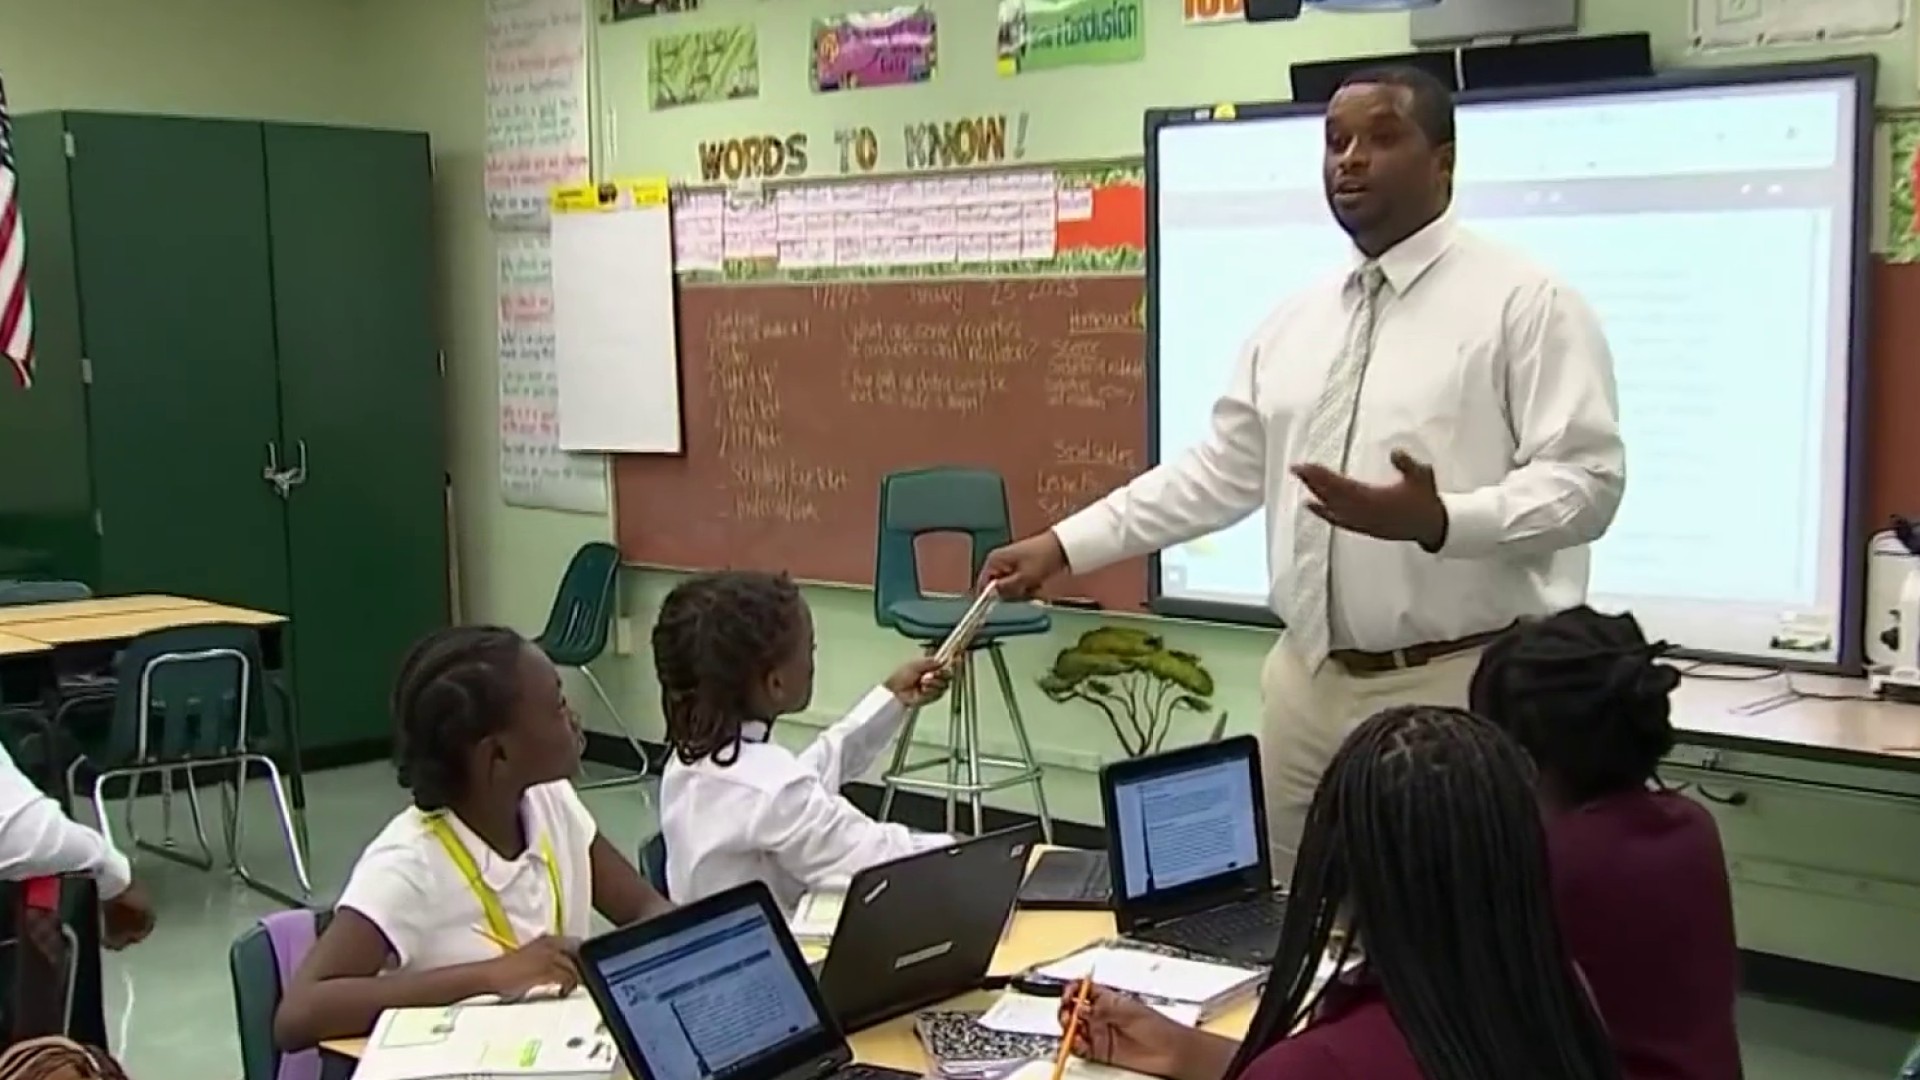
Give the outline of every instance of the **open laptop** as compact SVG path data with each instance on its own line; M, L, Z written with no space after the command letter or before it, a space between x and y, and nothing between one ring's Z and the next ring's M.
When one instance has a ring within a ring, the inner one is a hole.
M1027 824L920 853L863 870L852 879L827 956L817 969L821 991L830 1010L845 1032L857 1031L979 987L1005 931L1033 847L1042 837L1038 824Z
M1273 886L1257 741L1250 735L1109 765L1100 774L1117 929L1128 938L1168 945L1235 964L1261 966L1271 963L1285 910L1283 894Z
M913 1074L856 1064L844 1034L833 1019L772 896L764 884L755 881L665 914L585 941L580 952L582 976L633 1080L914 1080Z

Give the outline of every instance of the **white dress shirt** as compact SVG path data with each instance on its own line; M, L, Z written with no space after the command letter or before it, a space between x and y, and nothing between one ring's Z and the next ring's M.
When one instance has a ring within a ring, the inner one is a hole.
M4 748L0 748L0 881L17 881L67 874L89 874L95 878L101 899L114 899L127 889L132 881L130 865L125 856L111 846L99 832L71 820L52 799L46 796L19 768Z
M767 739L766 726L755 724L732 763L723 766L709 757L689 765L671 756L661 779L661 822L667 854L668 896L676 903L687 904L752 880L765 881L784 911L791 913L806 891L844 888L854 875L865 868L953 842L949 836L917 833L900 824L875 822L839 792L844 784L867 773L899 733L907 708L885 687L875 687L849 712L797 755Z
M399 813L363 851L336 906L359 912L381 930L398 961L397 970L423 971L498 958L503 950L479 931L488 926L481 901L428 823L427 815L411 807ZM472 859L484 884L493 892L520 945L555 932L556 903L562 936L578 939L589 936L593 916L590 847L598 834L597 824L569 781L559 781L530 788L522 798L522 824L529 844L518 859L503 858L451 812L445 819ZM561 894L556 899L545 856L551 850Z
M1389 455L1398 448L1433 466L1449 520L1445 544L1438 554L1336 528L1331 546L1331 647L1378 651L1459 639L1580 603L1586 596L1589 545L1610 526L1623 492L1626 472L1611 356L1597 316L1573 290L1524 255L1457 226L1448 213L1377 260L1388 282L1379 301L1375 341L1356 411L1346 474L1379 485L1399 479ZM1078 573L1196 539L1266 507L1271 608L1285 621L1295 592L1291 539L1311 494L1288 470L1299 458L1309 413L1348 335L1356 298L1348 267L1281 303L1245 344L1230 385L1214 406L1210 433L1203 441L1053 528L1073 570Z

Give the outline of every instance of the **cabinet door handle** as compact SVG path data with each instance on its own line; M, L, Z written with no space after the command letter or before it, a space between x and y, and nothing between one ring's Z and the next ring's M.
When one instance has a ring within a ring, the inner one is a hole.
M306 484L308 476L308 451L306 441L297 439L297 462L284 473L287 489Z
M277 444L271 440L266 443L267 463L263 469L262 478L274 487L277 494L284 499L288 494L287 474L280 468Z

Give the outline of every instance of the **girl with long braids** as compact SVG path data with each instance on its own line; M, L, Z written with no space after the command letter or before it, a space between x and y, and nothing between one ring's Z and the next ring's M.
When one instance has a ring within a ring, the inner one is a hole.
M1564 946L1554 916L1543 833L1529 760L1519 746L1493 726L1459 709L1409 705L1380 712L1354 730L1335 755L1311 804L1292 882L1291 899L1266 991L1244 1041L1239 1043L1178 1025L1130 997L1094 990L1074 1050L1085 1057L1176 1080L1621 1080L1623 1075L1601 1021ZM1338 930L1345 930L1335 954L1344 973L1324 986L1315 978Z
M688 903L751 880L764 880L785 910L792 911L806 890L841 887L864 868L952 842L947 836L914 833L902 825L874 821L840 793L841 786L866 772L899 733L909 712L939 697L949 676L931 657L909 660L863 697L850 712L797 754L770 739L778 718L807 709L813 694L815 639L811 612L793 581L784 574L730 571L696 575L678 584L665 599L651 635L671 757L661 777L661 826L667 853L668 895Z
M1704 807L1659 785L1655 768L1675 743L1668 698L1681 679L1675 668L1659 662L1665 643L1649 643L1632 615L1608 616L1582 606L1516 628L1488 646L1469 689L1473 710L1510 733L1538 764L1558 919L1571 953L1587 978L1629 1076L1654 1080L1736 1080L1741 1074L1736 1018L1739 977L1730 884L1717 827Z

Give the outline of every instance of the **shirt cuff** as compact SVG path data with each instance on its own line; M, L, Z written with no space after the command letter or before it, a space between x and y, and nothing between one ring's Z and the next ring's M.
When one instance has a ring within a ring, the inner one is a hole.
M108 846L95 873L96 887L101 900L112 900L126 892L132 883L132 872L130 863L126 856L115 849Z
M1069 572L1076 574L1090 573L1125 558L1124 540L1114 512L1103 500L1085 508L1053 526L1051 531L1066 557Z
M1441 557L1461 559L1483 558L1496 553L1504 532L1504 516L1501 493L1497 487L1490 486L1467 492L1441 494L1440 498L1446 513L1446 536L1438 552Z

